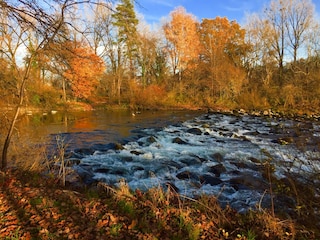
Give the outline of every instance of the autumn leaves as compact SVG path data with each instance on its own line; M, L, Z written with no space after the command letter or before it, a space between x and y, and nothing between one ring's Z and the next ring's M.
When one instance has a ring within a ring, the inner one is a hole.
M124 2L117 7L120 12L112 15L111 23L118 31L112 45L102 47L109 50L108 56L99 56L87 45L83 43L68 43L69 49L62 54L64 59L63 64L67 63L68 68L62 74L64 80L72 91L73 97L80 99L89 99L96 88L101 88L102 83L109 83L102 79L110 76L110 82L109 93L116 92L115 97L119 100L125 92L129 91L129 101L136 103L140 102L135 95L137 94L147 102L152 99L145 99L148 94L144 89L155 88L167 89L165 91L172 91L181 96L190 94L187 89L198 88L195 92L207 98L206 103L213 101L209 99L234 99L241 91L242 87L246 82L246 74L242 64L245 52L249 48L245 41L245 30L241 28L239 24L234 21L230 22L227 18L203 19L201 23L191 14L187 13L183 7L178 7L170 13L170 20L162 25L164 45L160 46L160 40L155 38L153 42L143 42L149 37L137 31L137 22L135 16L129 8L134 6ZM155 61L162 57L166 57L165 63L168 67L167 72L159 73L154 72L158 69L167 70ZM144 44L150 44L147 55L143 52ZM161 82L157 78L161 75L167 78ZM156 80L152 80L153 74L157 73ZM151 47L160 49L154 51ZM197 95L195 101L201 97ZM152 95L157 92L152 91Z
M198 77L197 81L203 90L207 89L205 95L213 97L232 99L239 94L242 86L246 81L244 68L241 65L246 50L248 46L245 42L245 30L241 28L239 24L234 21L230 21L226 18L217 17L214 19L203 19L200 24L193 15L187 13L183 7L180 7L171 12L171 21L165 24L163 28L167 42L166 49L169 56L171 67L173 74L179 76L180 89L182 78L185 83L196 80L189 75L182 77L182 74L190 72L197 73L198 76L207 75L205 78Z
M48 106L64 105L68 102L82 101L88 103L95 103L100 99L105 103L144 108L168 106L169 107L194 106L260 109L288 107L305 109L303 102L311 108L319 103L319 74L318 59L319 45L317 37L320 28L314 17L314 7L311 0L272 0L261 14L252 14L247 24L242 26L236 22L223 17L214 16L210 19L197 19L182 7L175 8L158 27L152 27L140 20L135 11L135 0L121 0L116 4L91 1L85 6L74 0L65 0L66 6L60 9L53 1L47 1L48 8L29 0L21 11L11 7L10 1L2 7L3 17L1 18L0 43L4 52L0 57L2 74L0 86L4 94L3 102L16 102L15 95L11 92L18 92L22 81L18 76L27 69L28 61L32 55L32 61L28 83L25 91L27 103L42 106L37 100L34 104L30 99L44 98L47 93L51 95L42 101ZM40 12L49 20L45 29L38 29L38 25L28 29L13 17L28 9L33 12L35 22L39 21L41 26L46 22L36 13ZM18 65L15 59L19 57L16 50L24 46L27 57ZM46 11L55 7L60 16ZM63 25L51 25L56 21ZM5 19L6 14L11 17Z
M86 99L90 97L94 90L99 84L99 79L102 75L105 69L105 66L101 58L100 58L95 54L88 48L82 47L73 49L73 56L69 59L69 64L70 68L65 71L63 75L69 82L73 93L74 97L82 99Z

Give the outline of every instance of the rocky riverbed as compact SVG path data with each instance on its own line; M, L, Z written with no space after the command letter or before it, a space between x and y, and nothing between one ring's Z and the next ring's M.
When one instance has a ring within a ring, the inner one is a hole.
M297 200L294 196L285 194L285 187L292 187L293 182L304 184L314 190L314 194L320 194L320 183L319 179L320 165L320 121L308 119L293 119L265 116L256 116L243 113L237 114L207 113L184 122L156 128L136 128L133 133L135 137L122 144L106 142L89 149L74 149L68 161L75 163L73 167L87 184L96 181L101 181L116 187L122 179L127 182L130 188L144 190L154 187L171 188L183 195L194 197L204 194L215 195L223 206L229 205L240 212L246 211L251 208L262 207L269 207L273 201L280 208L285 207L290 210L297 206Z

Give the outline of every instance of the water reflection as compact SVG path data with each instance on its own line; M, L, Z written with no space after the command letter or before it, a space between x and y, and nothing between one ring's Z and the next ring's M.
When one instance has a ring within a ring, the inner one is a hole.
M63 136L71 149L78 148L88 148L98 144L106 144L112 142L119 142L134 136L134 130L142 128L151 128L161 127L180 122L190 119L201 114L201 112L191 111L147 111L132 116L131 111L108 111L98 110L100 111L76 112L57 112L55 115L50 113L46 115L39 114L27 116L27 115L19 119L17 126L19 133L22 137L27 138L34 143L44 142L47 137L54 142L55 135L59 134Z

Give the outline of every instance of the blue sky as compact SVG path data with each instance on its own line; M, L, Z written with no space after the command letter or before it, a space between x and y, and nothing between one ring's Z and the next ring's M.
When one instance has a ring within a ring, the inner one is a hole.
M142 6L136 6L137 11L143 15L145 20L150 24L155 23L159 23L160 19L169 15L170 12L179 6L183 6L187 12L192 14L197 17L199 21L204 18L214 18L218 16L222 17L226 17L230 20L235 20L242 25L245 21L245 17L246 13L261 12L264 6L268 6L271 0L136 0ZM319 0L313 0L314 3L317 3L316 11L319 12L320 5Z

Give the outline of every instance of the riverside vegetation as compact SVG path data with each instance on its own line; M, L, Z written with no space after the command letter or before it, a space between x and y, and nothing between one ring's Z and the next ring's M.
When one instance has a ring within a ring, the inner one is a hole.
M306 189L302 186L295 186L295 190L287 190L287 194L294 194L303 189L304 194L296 196L302 204L306 204L300 212L297 208L296 218L280 216L269 210L250 211L244 214L240 214L229 208L221 208L214 197L203 196L198 199L185 198L181 197L170 187L165 191L160 188L155 188L143 193L138 190L131 192L124 182L117 190L103 184L99 184L95 187L76 189L59 185L56 178L33 171L11 169L1 176L0 205L1 212L0 219L0 236L4 239L240 239L319 239L318 225L312 220L319 206L319 199L311 198L312 194L306 194Z

